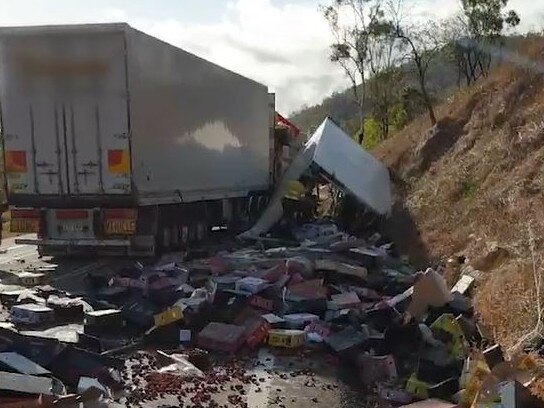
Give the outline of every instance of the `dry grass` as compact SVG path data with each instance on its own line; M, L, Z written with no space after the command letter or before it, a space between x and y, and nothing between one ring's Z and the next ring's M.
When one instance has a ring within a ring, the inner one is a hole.
M390 166L406 207L419 231L421 241L427 248L432 259L441 259L455 255L465 255L470 264L482 266L486 271L476 291L475 302L478 313L485 324L493 329L496 339L509 349L520 337L535 328L537 317L535 287L527 232L530 225L535 238L533 247L539 268L544 265L540 261L544 255L544 136L544 79L542 74L531 68L505 65L477 85L460 91L437 109L441 121L438 127L432 131L426 117L420 118L376 149L375 154ZM538 36L526 39L521 52L536 62L544 64L544 40ZM496 256L496 247L501 249Z
M530 265L524 265L514 261L492 272L481 284L476 290L474 300L475 307L487 327L492 333L494 338L499 340L505 349L510 349L517 344L521 337L528 333L535 326L537 318L537 311L535 307L535 289Z

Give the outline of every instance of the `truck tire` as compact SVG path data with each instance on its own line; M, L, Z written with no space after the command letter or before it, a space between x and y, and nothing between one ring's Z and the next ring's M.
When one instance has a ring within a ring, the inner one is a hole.
M157 249L159 253L164 253L169 251L171 247L171 237L170 232L171 234L170 228L165 226L162 226L159 230L158 234L157 235Z
M182 225L181 228L181 245L184 247L186 247L189 241L189 227L186 225Z
M195 243L197 240L197 224L195 223L190 223L188 226L188 238L187 240L189 244Z
M171 233L170 231L171 239L171 249L175 251L180 250L181 248L181 233L179 225L175 225L171 227Z

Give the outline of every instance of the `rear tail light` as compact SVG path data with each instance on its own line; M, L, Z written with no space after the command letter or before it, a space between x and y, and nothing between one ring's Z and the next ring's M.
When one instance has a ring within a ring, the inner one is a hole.
M81 220L89 218L90 214L89 211L85 210L57 210L56 209L55 214L57 220Z
M40 234L42 227L41 223L40 210L36 209L15 209L11 211L10 228L11 232L22 233L36 233Z
M38 209L15 209L11 210L11 218L39 218L40 212Z

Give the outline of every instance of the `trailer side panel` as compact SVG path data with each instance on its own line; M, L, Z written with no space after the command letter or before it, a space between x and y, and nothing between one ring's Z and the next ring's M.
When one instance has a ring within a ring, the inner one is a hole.
M127 34L128 48L128 74L132 147L133 178L141 201L149 204L180 201L186 202L243 196L250 191L267 189L269 185L269 108L267 88L257 83L133 29L128 29Z

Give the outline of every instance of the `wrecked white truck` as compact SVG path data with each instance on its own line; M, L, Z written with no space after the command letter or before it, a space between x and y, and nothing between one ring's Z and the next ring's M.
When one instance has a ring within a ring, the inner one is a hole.
M281 219L283 212L282 199L285 195L290 181L300 179L310 168L321 177L358 201L364 208L377 215L386 217L390 214L392 207L390 180L388 169L374 157L363 149L352 139L330 118L326 118L299 153L285 173L263 215L252 228L241 235L242 238L253 238L265 234Z

